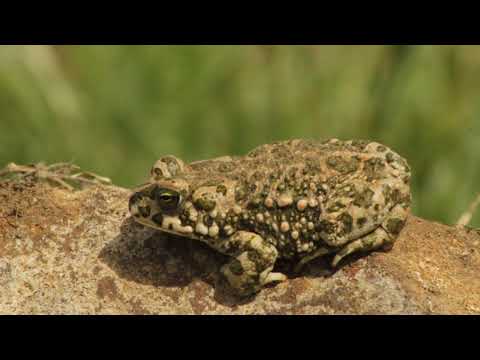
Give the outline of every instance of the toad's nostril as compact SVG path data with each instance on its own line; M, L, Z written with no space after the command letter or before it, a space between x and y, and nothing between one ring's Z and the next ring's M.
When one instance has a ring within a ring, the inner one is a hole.
M150 215L150 211L151 211L149 206L141 206L137 208L139 209L138 210L143 217L149 217Z

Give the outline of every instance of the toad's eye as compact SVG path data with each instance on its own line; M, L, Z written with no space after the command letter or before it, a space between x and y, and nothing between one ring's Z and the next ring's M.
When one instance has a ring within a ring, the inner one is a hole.
M176 209L179 203L180 199L180 194L172 190L159 188L155 188L154 193L155 199L161 209L165 211L170 211Z

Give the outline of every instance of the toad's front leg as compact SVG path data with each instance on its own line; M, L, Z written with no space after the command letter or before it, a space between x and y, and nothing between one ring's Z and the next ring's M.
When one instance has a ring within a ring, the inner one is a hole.
M222 267L221 271L233 289L241 296L246 296L258 292L265 285L271 282L287 280L285 274L271 272L274 266L278 253L274 246L268 243L257 234L251 232L239 231L232 235L232 236L220 245L219 250L228 255L233 256L233 259Z

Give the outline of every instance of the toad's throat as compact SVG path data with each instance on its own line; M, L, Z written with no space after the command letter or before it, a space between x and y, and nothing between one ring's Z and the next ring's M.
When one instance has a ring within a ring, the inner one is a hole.
M164 215L161 227L163 229L172 230L175 232L188 235L193 233L193 229L190 225L184 226L182 224L180 219L179 218L166 215Z
M161 224L153 223L152 220L139 217L135 217L135 220L145 226L152 228L175 235L181 235L194 238L193 229L190 225L184 226L181 223L180 219L175 217L169 216L164 215Z

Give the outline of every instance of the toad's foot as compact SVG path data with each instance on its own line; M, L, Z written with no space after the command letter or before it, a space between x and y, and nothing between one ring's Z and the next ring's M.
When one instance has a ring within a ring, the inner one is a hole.
M243 231L239 231L231 236L231 238L224 242L219 250L234 257L231 261L222 267L221 272L238 295L243 296L247 296L255 293L261 290L263 286L270 283L283 281L287 279L283 273L271 272L277 258L277 250L271 245L266 242L258 235L254 233Z

